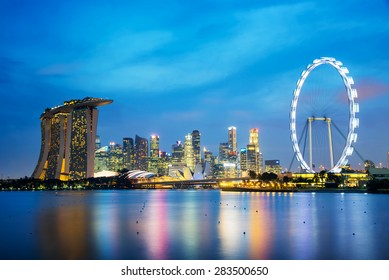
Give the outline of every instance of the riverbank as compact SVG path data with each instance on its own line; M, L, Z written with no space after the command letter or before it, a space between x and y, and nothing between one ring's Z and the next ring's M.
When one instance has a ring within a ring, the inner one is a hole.
M219 189L228 192L270 192L275 193L286 192L307 193L305 192L326 193L370 193L385 194L389 194L389 189L383 189L372 191L365 188L300 188L286 189L288 188L281 189L259 188L252 188L232 187L224 187Z
M313 193L361 193L384 194L389 194L389 189L370 190L366 188L288 188L275 189L269 188L253 188L231 187L224 187L211 189L209 188L173 188L169 187L163 188L134 188L128 187L106 186L101 186L97 187L81 187L71 188L37 189L15 188L1 188L0 192L9 192L48 191L87 191L110 190L126 191L137 190L217 190L225 192L257 192L280 193Z

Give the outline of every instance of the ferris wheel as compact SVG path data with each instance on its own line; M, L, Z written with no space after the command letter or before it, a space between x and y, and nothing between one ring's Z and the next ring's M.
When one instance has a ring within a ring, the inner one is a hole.
M297 83L293 96L290 113L290 126L291 138L295 155L301 168L308 173L314 173L318 163L324 169L337 173L341 171L341 167L348 163L348 157L351 156L354 150L353 145L357 139L357 134L355 130L359 125L359 119L355 116L359 111L359 105L355 100L357 97L357 90L353 88L354 82L352 77L348 75L349 71L342 63L334 58L326 57L322 57L313 61L313 63L308 65L301 75ZM323 85L325 89L317 89L318 85ZM326 155L320 157L320 152Z

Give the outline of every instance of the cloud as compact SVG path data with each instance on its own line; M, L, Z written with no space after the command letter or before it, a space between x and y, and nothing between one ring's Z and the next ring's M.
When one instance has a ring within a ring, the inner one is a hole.
M73 62L67 66L61 63L48 66L40 70L41 74L55 73L70 69L74 71L69 82L76 88L88 91L105 91L140 90L150 92L158 92L206 85L226 79L248 65L265 58L284 48L297 44L306 34L301 30L297 29L291 34L291 26L296 26L296 19L311 10L313 6L309 4L295 4L263 8L244 12L232 12L221 16L233 23L221 35L216 33L213 37L208 34L205 39L199 37L193 38L193 49L190 42L176 29L168 30L156 30L126 35L122 34L109 42L101 45L89 53L89 59ZM72 69L73 64L81 65L80 69ZM210 18L204 20L208 26Z
M384 95L388 95L389 93L389 84L379 81L371 79L366 79L360 81L357 86L358 96L358 100L363 101L371 100L376 99Z
M47 76L66 75L76 72L80 67L80 64L76 63L58 63L60 64L55 64L44 67L38 70L37 73L38 75Z

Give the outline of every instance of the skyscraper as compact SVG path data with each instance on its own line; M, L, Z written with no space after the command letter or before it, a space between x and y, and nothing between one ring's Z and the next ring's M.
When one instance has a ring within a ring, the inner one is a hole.
M228 128L228 143L230 150L236 154L237 152L237 148L236 131L236 127L232 126Z
M209 171L209 176L212 177L214 172L213 167L215 164L215 158L212 153L213 152L208 151L204 146L204 163L209 165L210 170Z
M192 171L194 171L195 164L194 159L194 153L192 141L192 136L190 133L185 136L184 151L184 162L185 162L187 167Z
M100 136L96 135L95 148L95 150L97 150L101 148L101 143Z
M130 138L126 137L128 138L123 138L123 167L129 170L133 170L134 168L134 155L135 157L134 150L134 142L133 138Z
M112 103L112 100L106 100L99 98L92 98L88 97L81 100L64 101L64 105L51 108L46 110L41 116L41 129L42 135L41 150L38 162L32 176L33 178L48 179L75 180L93 177L94 173L94 157L96 145L96 131L97 127L98 111L96 107Z
M157 159L159 156L159 136L157 135L151 135L150 138L150 158L155 159Z
M247 148L241 148L240 151L240 156L239 154L240 162L240 174L242 177L246 177L247 175Z
M171 155L163 151L160 151L159 154L158 165L158 169L157 174L162 175L168 175L169 167L170 164L171 166Z
M259 144L259 140L257 139L259 139L258 130L259 132L258 128L252 128L251 130L250 128L249 143L250 144L258 145Z
M192 142L194 154L194 161L195 165L201 163L201 158L200 141L200 137L201 135L199 131L197 130L193 130L192 133Z
M137 135L136 134L135 141L135 156L134 169L142 170L143 171L147 171L148 169L148 140Z
M255 149L257 160L256 159L257 165L255 170L252 170L259 174L263 173L263 156L260 148L259 141L259 137L258 128L254 128L250 129L250 145L255 145Z
M97 173L103 171L108 171L109 153L109 147L107 146L102 146L104 147L100 147L95 153L94 168L94 173Z
M173 146L172 144L172 163L175 165L182 165L184 161L184 148L181 142L181 141L178 140Z
M228 162L228 158L230 150L229 145L228 143L220 143L219 146L219 163L224 163Z
M149 172L158 173L158 169L159 151L159 136L157 135L151 135L150 138L150 149L149 166L148 170Z
M279 160L265 160L265 172L271 172L277 174L281 174L282 172L282 168Z
M124 166L123 163L124 162L123 157L123 149L121 145L114 142L110 142L109 146L108 155L108 170L116 172L122 170Z
M246 154L246 168L247 172L252 171L256 173L258 173L258 155L256 151L256 145L254 144L249 144L247 145Z

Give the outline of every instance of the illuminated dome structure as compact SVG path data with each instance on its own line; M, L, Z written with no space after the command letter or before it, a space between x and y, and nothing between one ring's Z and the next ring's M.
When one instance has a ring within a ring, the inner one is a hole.
M133 170L126 172L123 176L128 179L149 179L157 176L155 175L157 174L149 172L145 171L137 170Z

